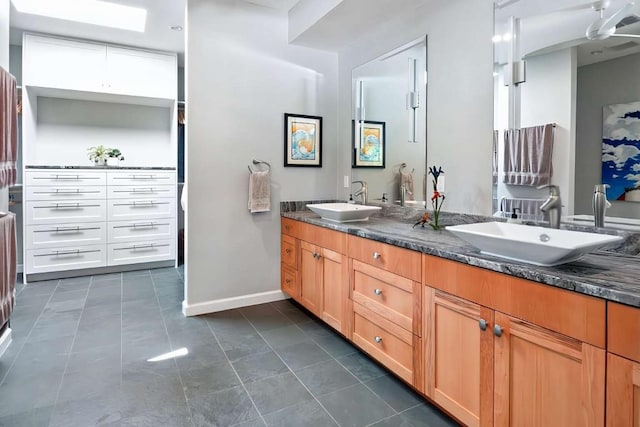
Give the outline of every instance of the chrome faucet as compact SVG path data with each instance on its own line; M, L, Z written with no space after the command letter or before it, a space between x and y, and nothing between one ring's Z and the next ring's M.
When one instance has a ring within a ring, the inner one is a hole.
M560 228L561 211L562 207L559 187L555 185L545 185L537 187L538 189L549 188L550 192L549 197L545 201L540 207L540 210L544 213L548 213L549 217L549 226L556 229Z
M356 184L357 183L361 184L361 186L354 194L353 192L355 198L356 197L360 196L361 198L361 204L366 205L368 200L367 193L367 183L364 181L357 180L359 181L353 181L352 184Z
M406 203L406 197L407 189L405 185L400 185L400 206L402 206L404 207Z

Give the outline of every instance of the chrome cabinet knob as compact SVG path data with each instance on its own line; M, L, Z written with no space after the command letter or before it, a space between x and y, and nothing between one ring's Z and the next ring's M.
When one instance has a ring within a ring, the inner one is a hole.
M289 248L285 249L285 253L288 254L290 254L292 252L291 249L287 249Z
M482 331L484 331L486 330L488 325L485 319L480 319L479 322L479 326Z
M374 338L376 343L381 343L382 341L382 337L378 336L377 336Z
M380 253L376 252L373 253L373 258L376 259L380 259L381 255Z
M493 331L495 336L500 337L502 336L503 332L503 331L502 327L497 324L493 326L495 327L494 328Z
M377 288L374 290L374 294L378 296L382 295L382 290Z

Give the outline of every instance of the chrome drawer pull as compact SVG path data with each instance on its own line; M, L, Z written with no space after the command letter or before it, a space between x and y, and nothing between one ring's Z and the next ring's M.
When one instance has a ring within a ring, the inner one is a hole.
M377 253L379 252L374 252L373 254L373 258L375 259L379 259L381 258L381 254Z
M32 179L37 180L70 180L91 179L101 179L98 177L91 176L69 175L53 175L49 177L35 177Z
M135 201L131 203L117 203L113 205L116 206L124 206L143 207L149 207L151 206L169 204L170 202L145 201Z
M378 336L377 336L374 338L376 343L381 343L383 341L382 337Z
M382 290L377 288L374 290L374 294L378 296L382 295Z
M291 249L287 248L286 250L285 248L285 253L288 254L289 254L293 251Z
M34 206L34 208L41 209L67 209L71 208L92 207L99 207L100 205L93 204L87 205L83 205L79 203L55 203L54 205L46 206Z
M128 225L114 226L113 227L114 229L127 228L133 228L131 229L140 228L154 228L158 226L168 226L171 224L169 223L162 223L151 222L147 223L137 223Z
M484 319L479 319L479 326L482 331L485 331L487 328L488 324L486 320Z
M53 233L62 232L73 232L89 230L97 230L101 228L99 227L89 227L71 226L68 226L64 227L56 227L52 229L40 230L34 230L35 233L48 232L48 233L53 232Z
M155 244L151 243L153 244L135 245L129 247L119 248L115 248L112 250L129 250L148 249L154 249L159 247L163 247L170 246L169 244Z
M35 254L34 257L52 256L71 255L77 255L81 254L88 253L100 252L100 250L81 250L78 249L74 250L55 251L51 253L43 254Z
M502 327L497 324L495 326L494 324L494 329L493 331L495 336L497 337L501 337L503 333L503 331Z

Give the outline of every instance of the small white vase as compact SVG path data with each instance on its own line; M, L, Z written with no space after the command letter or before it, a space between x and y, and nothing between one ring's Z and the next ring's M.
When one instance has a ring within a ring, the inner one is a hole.
M119 158L115 157L111 157L106 159L106 164L109 166L119 166L119 162L120 162Z
M105 166L107 163L107 159L103 158L98 158L94 160L95 166Z

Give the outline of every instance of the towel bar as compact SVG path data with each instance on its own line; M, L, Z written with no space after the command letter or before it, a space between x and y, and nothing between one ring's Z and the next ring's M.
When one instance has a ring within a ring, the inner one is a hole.
M253 159L252 162L255 165L261 164L265 164L267 167L270 172L271 167L269 163L268 162L256 159ZM255 171L250 167L252 166L248 165L248 168L251 174L252 173Z

